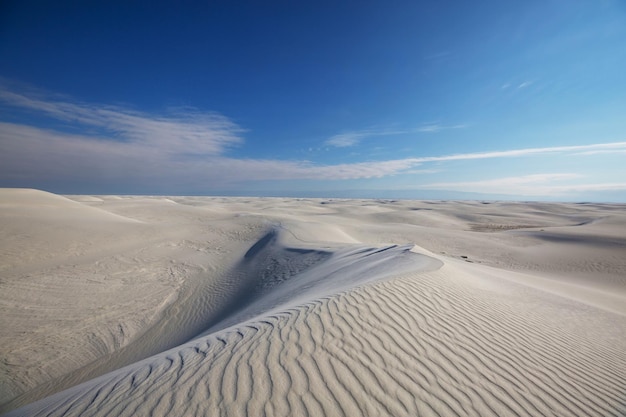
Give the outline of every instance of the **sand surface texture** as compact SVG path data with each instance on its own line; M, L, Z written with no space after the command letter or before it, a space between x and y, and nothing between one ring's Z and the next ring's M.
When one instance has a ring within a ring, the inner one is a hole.
M60 196L36 190L1 189L0 200L0 411L12 416L363 416L626 416L626 205L190 197Z

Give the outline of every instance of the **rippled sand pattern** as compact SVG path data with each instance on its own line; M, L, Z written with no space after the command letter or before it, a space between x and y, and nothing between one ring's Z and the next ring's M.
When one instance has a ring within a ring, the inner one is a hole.
M488 298L481 291L443 272L409 276L360 288L320 300L212 335L94 383L87 390L46 404L36 415L119 415L123 416L212 415L251 416L255 415L300 416L338 415L449 416L623 416L626 409L626 355L608 342L600 345L583 331L576 333L576 324L561 328L551 326L550 313L570 314L573 321L584 314L565 302L557 311L544 308L528 311L523 304Z
M267 199L104 197L73 201L33 190L1 191L0 210L9 221L0 221L0 228L8 234L0 284L0 392L5 416L600 416L626 417L626 206L598 205L452 202L336 201ZM489 226L488 234L476 224Z

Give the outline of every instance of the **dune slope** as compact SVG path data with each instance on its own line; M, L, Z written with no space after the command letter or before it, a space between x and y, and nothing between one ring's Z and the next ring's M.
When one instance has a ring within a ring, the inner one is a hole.
M305 302L299 306L278 308L197 339L189 343L21 409L7 415L238 415L417 415L536 416L540 415L619 416L625 411L626 363L624 352L625 326L619 321L610 329L596 327L611 319L611 314L537 291L477 276L454 265L436 271L408 273L399 278L370 284ZM571 322L563 323L562 316L566 314Z
M515 204L505 203L357 201L172 197L98 197L74 197L71 206L101 220L67 224L90 233L85 237L60 235L80 251L55 251L40 264L15 261L3 277L0 307L6 318L0 323L10 336L0 339L5 352L3 383L23 390L3 406L7 416L202 415L231 415L550 416L621 416L626 414L626 269L624 265L626 209L618 205ZM29 231L27 217L34 217L47 228L61 227L64 221L35 208L20 220L15 213L13 231ZM65 317L59 301L68 299L70 290L84 298L89 290L98 297L72 306ZM46 345L72 354L79 367L62 358L53 362L42 351ZM101 296L109 305L104 315L94 316L91 306ZM50 232L15 240L44 246ZM32 307L40 302L49 318L31 315ZM30 281L29 294L37 294L37 302L29 302L23 283ZM121 324L127 330L123 339L112 330ZM118 233L119 252L107 233ZM69 313L81 317L80 325L69 319ZM93 268L92 261L105 266L104 272ZM106 217L108 224L101 230L96 225ZM68 372L54 372L65 365Z

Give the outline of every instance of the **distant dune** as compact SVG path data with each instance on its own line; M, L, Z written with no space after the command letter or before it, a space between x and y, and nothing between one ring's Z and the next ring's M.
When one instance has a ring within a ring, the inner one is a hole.
M191 197L62 196L35 190L0 189L0 411L9 416L257 416L622 416L626 415L626 205L480 202Z

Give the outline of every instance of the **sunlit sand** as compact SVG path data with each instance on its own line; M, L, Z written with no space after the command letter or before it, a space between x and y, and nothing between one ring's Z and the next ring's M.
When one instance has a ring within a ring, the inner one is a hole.
M191 416L195 415L358 416L622 416L626 414L626 205L594 204L191 197L62 196L36 190L4 189L0 191L0 370L0 410L12 416Z

